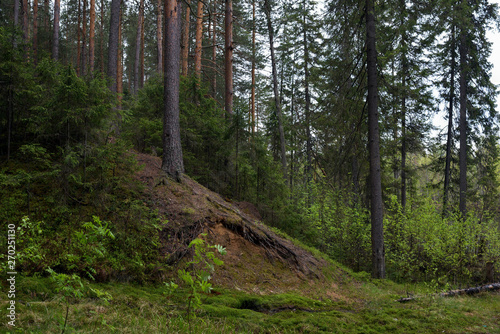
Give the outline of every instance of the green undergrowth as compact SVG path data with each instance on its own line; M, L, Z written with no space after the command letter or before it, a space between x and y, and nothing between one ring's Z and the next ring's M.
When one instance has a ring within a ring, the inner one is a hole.
M216 288L213 293L201 295L202 304L191 319L191 333L500 333L500 293L486 293L475 296L444 298L430 294L431 288L422 285L408 286L396 284L388 280L380 281L363 278L352 282L344 288L349 291L349 300L334 301L318 293L305 296L299 291L282 294L251 294L241 291ZM108 304L90 294L70 303L66 333L190 333L190 327L187 319L185 301L189 293L182 288L169 295L165 294L165 287L159 284L144 286L125 283L111 283L99 284L88 282L89 286L111 294L112 298ZM17 277L16 327L7 327L4 320L0 326L0 333L59 333L61 329L66 310L65 304L55 290L54 283L48 278ZM419 295L413 302L402 304L395 300L407 294ZM6 320L7 296L1 295L0 317Z

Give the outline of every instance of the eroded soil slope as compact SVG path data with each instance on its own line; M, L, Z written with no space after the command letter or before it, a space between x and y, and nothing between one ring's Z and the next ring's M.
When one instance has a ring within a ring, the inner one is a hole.
M213 278L215 284L234 289L265 293L275 293L298 289L325 289L324 268L329 265L327 261L315 257L309 252L295 245L290 241L278 235L260 222L258 213L254 206L249 203L231 203L186 176L182 176L179 181L166 178L161 170L161 158L137 153L137 159L144 168L136 175L146 186L146 192L150 197L154 207L164 219L168 220L161 232L162 251L168 263L174 264L189 256L189 242L204 232L210 244L220 244L227 248L227 254L223 257L224 265L218 269ZM333 298L341 298L336 286L328 286Z

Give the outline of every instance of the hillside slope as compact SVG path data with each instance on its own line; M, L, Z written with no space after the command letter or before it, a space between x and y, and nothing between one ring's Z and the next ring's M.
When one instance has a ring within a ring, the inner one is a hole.
M168 221L161 232L162 252L167 263L174 264L182 260L189 253L188 244L202 233L207 233L209 243L222 245L228 250L223 259L225 263L214 276L214 283L228 288L248 291L279 292L295 289L301 285L315 286L325 282L324 269L330 264L325 260L317 257L281 236L259 221L257 210L248 202L230 202L186 176L182 176L179 181L166 178L161 170L161 159L149 155L137 153L137 161L144 167L138 172L137 176L145 186L145 191L153 205L152 209L158 210L159 216Z

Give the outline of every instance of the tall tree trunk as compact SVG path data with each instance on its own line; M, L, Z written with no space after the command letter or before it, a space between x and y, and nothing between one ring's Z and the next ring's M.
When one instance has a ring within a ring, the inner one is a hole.
M306 170L306 181L308 186L310 182L312 175L312 143L311 132L310 109L310 104L309 81L309 49L307 39L307 28L306 15L305 0L303 3L304 8L303 9L304 13L303 22L303 37L304 59L304 74L305 96L305 106L306 130L306 157L307 161Z
M195 56L194 60L195 64L195 74L198 80L202 79L201 78L202 62L202 49L203 27L203 1L198 1L197 12L196 22L195 47Z
M139 84L140 80L139 78L140 74L141 52L141 46L142 26L143 28L142 22L144 14L144 0L140 0L139 5L138 22L137 26L136 41L135 57L134 66L134 92L136 95L139 89Z
M460 59L460 94L459 98L460 108L460 118L459 122L460 136L459 167L460 170L459 185L460 196L459 209L464 220L467 214L466 205L467 181L467 76L467 59L466 32L464 27L462 25L460 33L460 43L459 47Z
M375 278L385 278L385 257L383 231L383 206L382 201L381 170L379 140L378 109L377 63L374 5L374 0L366 0L366 23L367 39L366 43L367 47L367 62L368 90L367 103L368 107L369 139L370 169L371 203L371 230L372 252L372 276Z
M86 51L85 53L86 48L87 20L87 0L83 0L82 13L82 34L81 55L81 64L80 62L81 73L82 77L86 72Z
M256 70L256 7L255 0L253 0L252 3L252 57L251 80L251 92L250 107L250 111L251 133L253 138L255 132L255 110L256 86L255 88L256 82L255 74Z
M144 59L145 61L144 53L145 55L145 37L144 39L145 32L144 23L145 25L144 13L143 15L142 22L141 35L141 39L140 60L140 70L139 85L139 89L143 88L144 84L145 76Z
M105 59L104 54L104 0L101 0L100 3L100 68L101 74L104 78L105 71L104 60Z
M14 0L14 9L13 7L14 13L13 11L14 19L13 17L14 28L15 30L19 29L19 18L20 2L18 2L22 0ZM14 48L17 48L18 42L16 38L16 34L17 36L16 32L13 36L13 44Z
M163 32L162 25L162 0L157 0L157 37L157 50L158 56L157 60L158 64L157 65L158 73L163 73L163 49L162 30Z
M59 32L60 10L60 0L54 0L54 14L53 35L52 54L52 58L57 61L59 58Z
M33 56L35 65L37 64L38 46L38 9L39 7L38 0L34 0L33 3L33 52Z
M232 115L233 111L233 46L233 11L232 0L225 0L225 110L227 115Z
M453 23L451 34L451 55L450 82L450 86L448 113L447 141L446 147L445 168L444 188L443 205L443 216L445 216L447 212L449 194L449 190L451 177L451 153L453 133L454 99L455 101L455 61L456 63L455 54L456 41L455 30L455 26Z
M80 69L81 63L81 15L81 0L78 0L78 10L77 17L78 15L77 26L77 45L76 50L77 50L76 71L78 76L80 76L81 72L80 73L81 67Z
M217 48L216 44L217 42L216 38L217 32L217 0L213 0L213 18L212 24L213 28L212 35L212 60L214 68L214 70L217 66L216 58L217 52L216 54ZM215 70L212 77L212 88L214 100L216 98L217 86L217 73Z
M28 1L29 0L22 0L22 19L23 41L24 55L27 61L29 57L28 52L29 31L28 12L29 14Z
M406 35L403 31L402 44L402 79L402 88L401 113L401 177L401 205L404 212L406 205L406 198L407 193L406 189L407 185L406 166L407 149L406 130L406 103L407 89L406 85L408 68L408 61L406 55L407 52L406 47L407 47L406 40Z
M48 0L44 0L43 11L43 18L44 32L49 34L50 30L50 1ZM47 51L51 50L51 43L50 38L46 38L44 45L45 50Z
M118 32L118 37L117 41L118 41L117 49L116 68L117 73L116 76L116 91L118 94L119 105L119 109L121 109L122 96L123 90L123 59L122 36L122 28L123 12L120 8L118 26L119 27Z
M179 91L180 87L179 68L180 43L181 31L181 4L180 0L165 0L165 39L164 37L165 46L164 53L165 57L164 70L164 102L163 145L162 170L169 175L178 179L184 171L183 157L180 134L179 107Z
M89 69L92 76L95 68L95 0L90 0L90 12L89 33Z
M117 79L118 51L119 43L120 15L121 0L111 0L110 17L109 35L108 48L108 63L107 74L111 81L110 90L117 93L117 85L116 87Z
M185 0L187 1L186 12L186 19L184 23L183 39L182 46L182 72L181 72L183 76L187 76L188 74L188 68L189 46L189 41L190 19L190 0Z
M276 62L274 50L274 35L272 23L271 18L271 8L268 0L264 0L264 9L266 17L268 27L270 48L272 68L273 85L275 106L276 114L278 122L278 128L280 140L281 158L281 162L284 176L287 183L288 183L287 171L286 152L286 145L285 141L283 124L282 119L281 106L278 88L278 80L277 75Z

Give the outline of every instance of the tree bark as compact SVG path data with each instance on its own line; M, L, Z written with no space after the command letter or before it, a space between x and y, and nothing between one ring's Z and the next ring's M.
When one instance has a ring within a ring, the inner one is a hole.
M52 54L52 58L57 61L59 58L59 32L60 10L60 0L54 0L54 14L53 35Z
M178 179L184 171L183 157L180 134L179 105L179 87L180 89L179 66L181 23L180 17L181 13L181 4L180 0L165 0L165 36L164 41L165 45L164 52L165 57L164 70L164 100L163 143L162 170L169 175Z
M182 72L181 72L183 76L187 76L188 74L188 68L189 46L189 41L190 19L190 0L185 0L187 1L186 12L186 19L184 23L183 39L182 46Z
M472 295L477 294L483 292L494 292L500 290L500 283L493 283L480 286L463 289L453 290L447 292L436 294L435 295L442 297L453 297L461 295ZM397 300L397 302L403 303L408 302L415 300L419 298L419 296L415 296L413 297L404 297Z
M145 37L144 39L145 32L144 23L145 25L144 12L143 15L142 21L141 36L141 43L140 54L140 70L139 85L139 89L141 89L144 87L145 73L144 61L145 47Z
M268 27L270 48L272 68L273 85L275 106L276 114L278 122L278 128L280 140L281 160L282 167L284 176L287 183L288 183L287 171L286 150L286 145L285 141L283 124L282 119L281 106L278 89L276 62L274 50L274 35L271 18L271 9L268 0L264 0L264 9L266 17Z
M401 112L401 206L404 212L406 207L407 197L407 187L406 164L407 151L406 128L406 103L407 89L406 85L408 68L408 61L406 55L407 50L406 49L406 35L403 31L402 44L402 53L403 51L402 60L402 89Z
M28 0L22 0L22 15L23 19L22 20L23 40L24 56L27 61L29 57L28 52L29 30L28 15L29 11L28 4Z
M306 130L306 157L307 161L306 170L306 181L308 185L311 180L312 176L312 143L311 132L310 109L310 104L309 81L309 49L307 39L307 29L305 1L303 3L304 7L303 9L304 13L303 22L303 37L304 59L304 74L305 96L305 106Z
M38 6L39 8L38 0L34 0L33 3L33 56L35 65L37 64L38 46Z
M134 72L134 93L137 94L139 89L139 84L140 80L139 78L140 74L141 52L141 41L143 24L142 24L144 13L144 0L140 0L139 5L138 20L136 36L136 47L135 51Z
M256 9L255 0L253 0L252 3L252 57L251 80L251 88L250 111L251 133L253 137L255 133L255 108L256 88L255 90L256 80L255 76L256 68Z
M89 33L89 68L91 75L93 75L95 64L95 0L90 0L90 12Z
M43 16L44 32L48 34L50 30L50 1L48 0L44 0L43 12ZM50 38L46 38L46 40L44 44L45 50L47 51L51 50L51 44Z
M76 49L77 53L76 68L77 75L80 76L81 56L81 20L81 0L78 0L78 10L77 17L78 15L77 26L77 45Z
M233 112L233 67L233 11L232 0L225 0L225 110L227 115L231 116Z
M87 26L87 0L83 0L82 13L82 33L81 54L81 64L80 62L81 73L82 77L86 72L86 37L87 30L86 32Z
M157 49L158 55L157 62L158 62L157 66L158 72L159 74L163 73L163 49L162 30L163 32L162 25L162 2L161 0L157 0Z
M371 200L371 230L372 252L372 276L375 278L385 278L385 257L383 231L383 206L382 201L381 170L379 140L378 109L377 63L376 42L376 31L374 9L374 0L366 0L366 23L367 39L366 43L367 49L367 60L368 92L367 101L368 109L370 172Z
M118 53L119 41L120 19L120 15L121 0L111 0L110 17L109 37L108 46L108 61L107 74L111 81L110 84L110 88L112 92L117 92L117 88L116 83L117 83Z
M459 98L460 108L460 122L459 120L460 138L459 165L460 172L459 183L460 198L459 209L464 220L467 214L466 205L467 181L467 51L466 40L467 40L465 28L462 25L460 33L460 42L459 46L460 62L460 77L459 81L460 87L460 94Z
M117 74L116 75L116 91L118 95L119 105L119 109L121 109L122 96L123 90L123 65L122 60L123 60L122 37L122 28L123 12L120 8L118 26L119 27L118 32L117 58L116 61Z
M453 133L454 99L455 101L455 51L455 26L453 22L451 33L451 57L450 80L450 88L448 105L448 115L447 138L445 164L444 190L443 203L443 216L445 216L447 212L448 201L449 195L449 191L451 176L451 152Z
M212 37L212 59L214 67L215 69L217 64L216 61L217 49L216 42L217 42L216 38L217 32L216 34L217 26L217 0L213 0L213 6ZM214 73L212 77L212 86L213 96L214 100L216 98L217 86L217 74L214 70Z
M104 0L101 0L100 3L101 8L100 9L100 69L102 77L104 78L105 69L104 62L104 11Z
M194 60L195 64L195 74L198 80L202 79L201 78L202 61L202 48L203 26L203 1L198 1L197 12L196 23L195 46L195 56Z
M20 0L14 0L14 4L13 13L14 17L13 19L14 25L14 29L18 29L19 27L19 20ZM14 47L17 47L17 41L14 34L13 43Z

